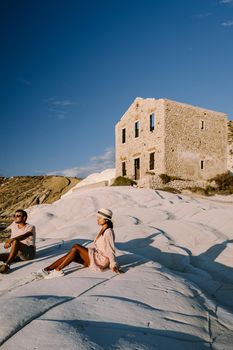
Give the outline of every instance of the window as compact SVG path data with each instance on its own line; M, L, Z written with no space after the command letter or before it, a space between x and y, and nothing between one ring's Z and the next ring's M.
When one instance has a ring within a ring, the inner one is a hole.
M201 170L205 169L204 168L204 160L201 160Z
M200 129L203 130L205 129L205 121L201 120L200 125Z
M150 131L153 131L155 128L155 116L153 112L151 115L150 113Z
M134 158L134 174L135 180L138 180L140 177L140 158L136 158L135 160Z
M126 128L122 129L122 143L125 143L126 141L126 129L124 129Z
M126 162L122 162L122 176L126 176Z
M140 124L138 120L136 123L135 121L135 138L139 137L139 132Z
M151 153L149 155L149 170L154 170L154 166L155 156L155 152Z

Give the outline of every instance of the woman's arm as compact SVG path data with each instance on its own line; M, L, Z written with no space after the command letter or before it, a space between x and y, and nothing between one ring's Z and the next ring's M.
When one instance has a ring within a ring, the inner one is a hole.
M121 274L122 273L124 273L124 271L117 266L115 266L112 270L113 272Z
M112 271L116 272L115 270L117 269L118 271L118 267L115 256L115 248L113 234L111 229L107 229L104 234L105 242L105 250L104 254L109 258L110 263L110 267Z

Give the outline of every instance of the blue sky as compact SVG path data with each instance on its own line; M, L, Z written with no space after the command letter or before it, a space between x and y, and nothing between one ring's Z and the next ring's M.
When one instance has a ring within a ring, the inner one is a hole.
M71 176L85 176L90 173L114 166L114 126L136 97L168 98L227 113L232 120L233 113L233 0L116 0L34 0L0 0L0 33L1 41L0 64L0 103L1 133L0 176L31 175L58 173Z

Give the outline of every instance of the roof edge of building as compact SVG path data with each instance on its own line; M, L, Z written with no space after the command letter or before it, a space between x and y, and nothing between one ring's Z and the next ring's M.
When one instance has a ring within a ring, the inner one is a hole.
M199 109L201 111L207 111L216 115L228 118L228 117L227 113L217 111L195 105L190 104L181 102L174 100L166 98L143 98L138 96L138 97L135 98L128 108L121 117L117 124L123 119L125 118L123 117L127 114L134 104L140 101L155 101L164 103L168 102L169 103L173 103L182 106Z
M199 106L186 103L181 102L174 100L165 98L163 99L165 102L169 102L178 104L182 106L186 106L188 107L195 108L199 109L203 111L207 111L212 113L224 116L228 116L227 113L222 112L213 110L212 109L204 108Z

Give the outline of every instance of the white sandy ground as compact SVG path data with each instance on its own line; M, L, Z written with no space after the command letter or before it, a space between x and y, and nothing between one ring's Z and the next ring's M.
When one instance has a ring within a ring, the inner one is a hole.
M29 222L37 226L37 258L33 261L13 264L11 274L0 276L0 346L2 350L61 349L121 349L130 350L163 349L167 350L194 349L233 349L233 197L216 197L209 199L195 198L158 191L128 187L106 187L73 192L51 205L41 205L30 209ZM94 239L98 229L95 212L101 207L112 208L114 215L117 253L119 263L127 273L118 275L108 270L102 273L93 272L74 263L67 268L65 277L51 280L35 280L31 273L49 264L63 254L76 242L84 244Z

